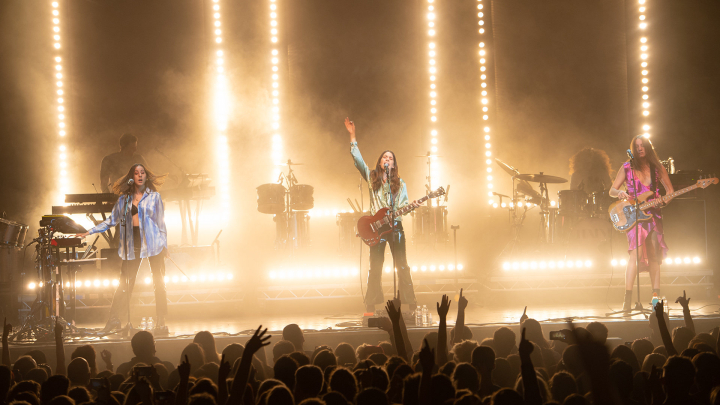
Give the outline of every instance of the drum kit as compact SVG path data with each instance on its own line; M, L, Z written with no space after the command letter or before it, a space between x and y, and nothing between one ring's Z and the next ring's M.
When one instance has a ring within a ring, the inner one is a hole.
M311 243L309 231L309 211L314 207L313 186L305 184L300 184L294 174L293 166L304 165L300 163L295 163L288 159L287 163L278 164L288 168L287 174L281 173L277 183L263 184L257 188L257 197L258 211L265 214L273 214L276 227L276 236L275 245L276 249L288 249L292 250L305 247L309 247Z
M502 200L506 198L510 200L509 206L514 237L510 244L511 251L515 250L518 240L519 232L528 211L536 207L539 208L540 225L538 242L547 246L554 245L564 250L594 248L607 239L610 231L606 212L613 201L606 191L587 194L581 190L562 190L558 192L558 202L557 206L549 200L548 184L558 184L567 183L567 179L542 173L536 174L521 174L517 169L498 159L495 159L497 164L513 178L513 197L492 193L500 198L501 205L505 206ZM539 183L539 191L535 190L530 183Z

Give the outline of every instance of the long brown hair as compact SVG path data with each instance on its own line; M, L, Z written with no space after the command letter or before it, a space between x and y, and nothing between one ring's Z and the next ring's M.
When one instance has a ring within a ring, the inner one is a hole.
M384 172L384 169L381 165L382 158L385 153L391 153L393 157L394 167L390 169L390 182L392 194L397 194L400 188L400 180L398 163L394 153L389 150L385 150L380 156L377 161L375 170L371 170L371 179L372 189L375 191L379 190L382 185L382 181Z
M129 169L128 173L114 182L112 188L113 193L120 195L127 193L130 186L127 185L128 180L133 178L136 168L139 166L144 169L147 176L146 187L153 191L157 192L162 186L166 180L168 175L167 174L161 175L156 175L142 164L135 164ZM136 186L134 183L132 191L134 192Z
M651 171L651 175L654 178L653 170L661 170L662 165L657 155L653 145L649 138L642 135L638 135L633 138L631 143L630 148L634 156L638 156L636 144L636 140L640 139L642 141L643 147L645 151L645 159L648 163L650 167ZM639 159L631 159L631 167L635 170L641 171L643 169L639 165Z

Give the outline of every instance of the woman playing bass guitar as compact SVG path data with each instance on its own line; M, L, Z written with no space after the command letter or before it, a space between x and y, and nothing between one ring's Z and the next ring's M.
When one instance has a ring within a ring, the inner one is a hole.
M659 181L663 185L667 194L672 194L674 190L666 170L662 165L649 139L640 135L633 138L630 148L634 158L622 165L609 192L610 196L622 199L629 199L648 191L652 191L656 198L660 198L659 189ZM640 249L640 261L641 271L648 270L654 292L659 294L660 284L660 266L663 259L667 254L668 248L664 240L661 210L657 208L651 208L645 213L653 215L650 220L636 223L639 229L633 228L626 232L628 241L628 251L629 255L626 272L625 295L623 311L631 311L632 290L634 281L638 270L636 262L636 249ZM624 183L628 191L618 190ZM636 230L638 234L636 241Z

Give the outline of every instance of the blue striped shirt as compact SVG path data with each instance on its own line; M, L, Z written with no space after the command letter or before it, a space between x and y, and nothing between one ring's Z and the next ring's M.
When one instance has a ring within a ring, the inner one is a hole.
M138 211L140 232L142 236L142 243L139 257L144 258L155 256L161 253L163 249L167 247L167 232L164 220L164 205L159 193L146 188L145 192L138 204ZM133 233L132 207L128 207L125 229L121 229L118 253L120 257L124 259L124 249L126 238L128 247L127 260L135 260L135 253ZM132 196L121 196L114 207L110 218L92 228L88 233L91 234L104 232L119 223L122 216L126 200L132 205Z

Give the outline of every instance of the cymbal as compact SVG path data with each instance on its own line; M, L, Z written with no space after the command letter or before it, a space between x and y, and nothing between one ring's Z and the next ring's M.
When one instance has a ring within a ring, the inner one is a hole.
M507 164L496 158L495 159L496 163L506 172L512 176L518 175L519 171L513 167Z
M540 193L533 189L531 185L525 180L520 180L517 184L516 188L518 193L523 194L523 195L535 198L541 198L541 197Z
M569 181L561 177L555 176L547 175L540 173L542 174L519 174L514 177L520 180L525 180L530 182L547 183L565 183Z

